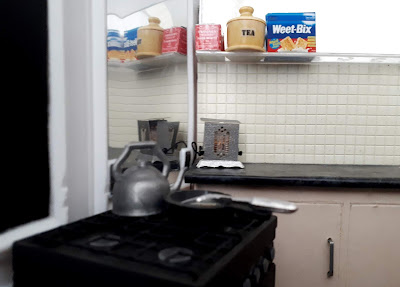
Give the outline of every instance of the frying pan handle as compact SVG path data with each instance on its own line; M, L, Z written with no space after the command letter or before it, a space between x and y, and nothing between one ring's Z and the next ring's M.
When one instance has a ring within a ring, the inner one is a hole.
M267 209L272 212L283 213L292 213L296 211L297 210L297 206L293 203L287 201L277 200L266 198L255 197L253 198L245 198L235 197L231 200L235 202L240 202L247 203L255 207L259 207Z
M136 149L152 149L154 155L158 157L163 163L163 168L162 172L163 176L167 177L169 173L170 169L170 164L168 159L166 155L162 151L158 144L153 141L146 141L142 142L132 142L126 145L125 148L114 164L112 168L113 175L116 180L118 180L121 178L122 174L121 166L126 160L129 156L132 151Z
M257 207L261 208L265 211L283 213L292 213L297 210L297 206L293 203L285 201L279 200L275 200L267 198L253 197L233 197L227 194L223 194L214 192L207 192L184 200L180 204L186 204L194 202L200 202L210 200L214 200L218 201L223 205L227 205L231 207L243 209L247 209L251 208L256 209Z

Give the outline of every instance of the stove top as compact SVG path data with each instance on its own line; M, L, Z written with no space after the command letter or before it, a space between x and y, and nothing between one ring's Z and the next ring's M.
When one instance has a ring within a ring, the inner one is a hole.
M71 223L38 235L16 242L13 249L14 283L15 287L31 285L37 279L43 287L44 281L55 286L68 286L85 283L92 285L94 281L99 286L132 286L134 281L140 286L149 286L156 283L165 286L219 286L228 284L240 286L256 266L263 259L274 238L277 222L275 216L262 216L240 211L233 212L219 220L187 220L168 212L157 215L136 218L116 216L110 211Z

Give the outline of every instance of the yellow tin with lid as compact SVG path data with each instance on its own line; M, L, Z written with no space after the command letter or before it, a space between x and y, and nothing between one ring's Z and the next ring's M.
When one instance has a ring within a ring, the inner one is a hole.
M137 34L137 50L136 55L137 59L141 59L154 56L161 55L162 51L163 32L163 28L159 27L160 19L156 17L148 17L149 25L139 28Z
M232 19L227 22L227 47L226 51L252 51L265 52L264 46L265 34L265 30L266 22L259 18L252 16L254 9L249 6L244 6L239 9L240 16Z

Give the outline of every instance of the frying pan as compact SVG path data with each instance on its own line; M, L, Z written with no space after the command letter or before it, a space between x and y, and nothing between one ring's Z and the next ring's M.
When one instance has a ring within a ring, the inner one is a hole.
M168 194L165 199L169 204L183 209L202 210L216 210L220 209L231 208L249 212L262 213L266 213L270 214L271 212L288 213L296 212L297 208L293 203L284 201L261 198L231 197L230 195L219 192L203 190L182 190L174 192Z
M174 218L183 223L191 225L202 226L205 224L208 226L216 225L220 222L229 222L234 217L251 213L253 215L261 217L265 220L267 220L271 217L272 213L268 211L257 211L249 206L241 205L237 208L234 208L234 205L223 205L210 202L199 205L191 204L186 204L185 200L191 199L196 196L200 196L211 193L224 194L222 193L214 192L203 190L182 190L180 191L172 192L165 197L164 198L167 203L167 212Z
M168 193L164 198L171 208L172 211L178 211L174 213L184 219L188 219L194 214L193 218L197 218L201 214L201 218L208 216L212 217L216 216L220 216L224 217L228 213L227 210L233 211L237 210L255 213L264 216L270 217L272 212L287 213L295 212L297 208L295 204L289 202L264 198L255 198L235 197L219 192L203 190L179 190ZM184 156L182 155L180 162L180 168L182 172L181 178L188 167L188 161L183 160ZM189 155L186 151L186 160ZM188 217L184 218L186 214Z

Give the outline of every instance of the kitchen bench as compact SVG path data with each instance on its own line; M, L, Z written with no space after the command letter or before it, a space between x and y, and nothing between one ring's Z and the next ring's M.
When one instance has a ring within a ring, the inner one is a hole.
M197 168L193 167L186 173L185 178L186 182L199 184L204 183L253 185L278 185L301 186L321 186L344 187L355 187L398 188L400 191L400 166L352 165L330 165L308 164L275 164L253 163L244 163L245 169L234 168L230 169L218 168Z
M299 209L294 214L276 214L278 218L277 236L275 241L276 257L276 287L309 286L360 287L374 287L378 286L397 287L400 280L398 269L400 265L400 230L399 226L400 214L400 166L309 165L305 164L260 164L246 163L244 169L218 169L208 168L204 169L190 168L185 177L185 182L190 184L191 188L212 190L228 193L235 196L246 196L273 198L295 202ZM329 238L334 241L333 264L333 277L326 274L330 269L330 249Z

